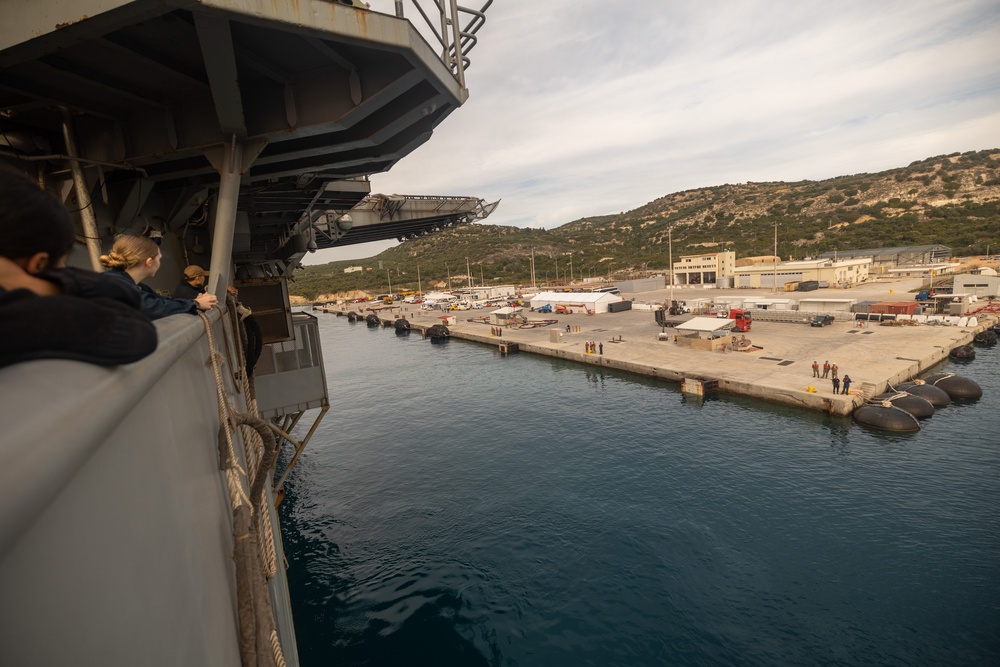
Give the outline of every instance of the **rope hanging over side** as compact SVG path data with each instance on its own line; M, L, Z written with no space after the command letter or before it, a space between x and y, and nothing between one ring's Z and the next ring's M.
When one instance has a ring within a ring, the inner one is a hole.
M263 420L256 416L235 412L226 398L221 367L223 359L216 346L210 320L204 313L199 313L204 325L210 353L208 359L215 375L220 424L219 444L220 466L224 468L233 512L234 561L236 565L237 603L241 660L244 667L284 667L284 661L277 634L267 581L263 569L258 537L260 522L255 524L253 514L263 506L264 488L268 467L257 465L253 477L240 467L236 457L232 437L236 426L251 427L263 444L262 464L269 461L272 466L277 454L277 444ZM269 435L270 443L265 442L264 431Z

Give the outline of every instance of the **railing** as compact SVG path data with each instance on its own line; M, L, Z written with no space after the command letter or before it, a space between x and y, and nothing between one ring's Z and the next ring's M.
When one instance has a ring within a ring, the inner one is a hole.
M465 88L465 71L472 64L467 55L478 41L477 33L485 23L485 13L494 0L487 0L479 10L470 9L459 5L457 0L410 0L410 2L423 19L426 29L420 32L426 37L430 36L441 47L440 58L456 77L460 85ZM395 16L405 18L405 0L393 0ZM382 4L375 0L370 3L359 3L355 0L340 0L346 4ZM468 18L463 28L461 21Z

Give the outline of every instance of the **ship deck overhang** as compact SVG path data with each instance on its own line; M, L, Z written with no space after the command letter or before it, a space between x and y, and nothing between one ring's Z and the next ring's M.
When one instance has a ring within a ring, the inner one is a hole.
M422 222L381 220L335 237L310 232L307 221L311 211L348 211L370 193L369 175L385 171L430 138L435 126L465 101L468 93L453 66L405 19L330 0L131 0L81 0L70 5L61 0L35 0L28 9L23 3L0 3L0 158L41 163L47 179L71 181L64 158L72 152L85 169L92 200L101 197L112 218L110 233L139 218L163 220L164 231L177 231L221 195L228 174L239 171L232 188L238 188L236 228L248 231L254 253L233 251L236 262L267 256L286 262L302 256L311 235L319 248L423 234L457 222L455 215ZM63 130L70 117L79 144L71 150Z

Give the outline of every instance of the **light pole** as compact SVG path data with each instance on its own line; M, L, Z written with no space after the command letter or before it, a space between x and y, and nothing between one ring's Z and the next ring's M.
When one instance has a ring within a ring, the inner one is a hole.
M774 227L774 273L773 280L774 278L773 291L777 293L777 264L778 260L777 251L777 222L775 222Z
M670 291L669 294L670 304L668 304L668 308L673 305L674 285L674 279L672 257L672 227L668 228L668 232L669 272L668 270Z

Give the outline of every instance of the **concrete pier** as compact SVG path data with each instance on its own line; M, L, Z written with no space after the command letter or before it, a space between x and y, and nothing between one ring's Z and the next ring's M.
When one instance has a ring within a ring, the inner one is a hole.
M640 310L594 315L578 314L560 315L555 325L526 329L503 326L501 336L490 335L494 325L468 321L486 314L486 310L448 312L456 317L456 322L448 326L452 337L479 343L498 349L504 344L515 344L520 352L538 354L681 383L686 378L714 381L719 392L749 396L781 404L847 416L868 398L892 386L918 376L948 357L951 349L971 342L974 335L1000 320L996 315L981 315L976 327L938 326L880 326L872 321L859 328L852 320L818 328L800 323L755 321L748 335L754 346L750 352L709 352L680 347L668 336L663 341L652 311ZM847 374L852 380L850 395L833 394L831 378L813 377L812 361L837 363L841 380ZM416 333L439 322L440 311L423 311L414 305L395 316L407 318ZM603 346L603 353L585 351L588 340ZM531 320L546 318L526 310L524 314Z

